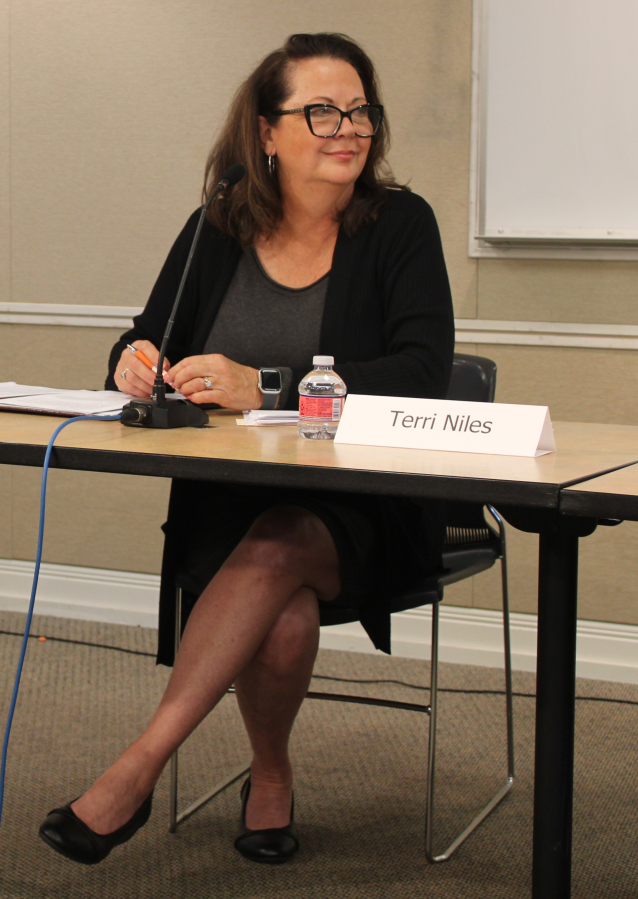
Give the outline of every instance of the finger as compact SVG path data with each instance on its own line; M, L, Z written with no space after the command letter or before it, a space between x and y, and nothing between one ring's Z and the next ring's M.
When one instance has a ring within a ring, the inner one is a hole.
M156 364L159 358L159 351L150 341L144 340L136 340L131 343L131 346L143 352L153 364Z
M176 383L175 387L184 395L189 396L197 392L210 392L205 383L202 376L197 376L193 378L190 378L186 381L178 388Z
M169 371L168 382L176 389L182 390L185 385L192 381L197 379L199 389L202 389L202 379L206 372L202 371L202 365L190 364L183 367L174 378L171 378L171 374ZM195 388L191 387L191 391Z
M122 382L124 386L122 392L129 396L136 398L142 398L147 399L150 395L147 389L142 390L132 386L127 386L126 382Z
M170 369L168 373L168 381L173 384L176 381L181 384L186 380L216 371L223 357L218 354L211 354L213 355L187 357L183 359Z
M151 377L154 379L157 372L157 364L159 361L159 356L154 360L140 347L134 347L138 351L134 353L130 346L128 350L131 354L127 360L126 359L127 364L132 365L131 360L136 360L137 363L141 363L151 374ZM164 371L167 371L168 366L165 359L164 364ZM152 354L155 356L158 354Z
M138 377L142 381L150 387L153 385L155 378L154 372L138 358L136 356L132 356L128 361L126 367Z
M154 376L150 369L127 348L122 353L114 374L116 384L124 371L131 371L136 373L142 380L151 387L154 381Z
M183 359L174 366L170 367L167 373L168 379L172 381L183 369L190 362L193 357L188 357Z
M238 409L239 412L241 409L235 404L230 404L228 394L224 391L220 389L211 389L213 390L197 391L189 395L188 399L197 404L209 404L214 403L225 408Z
M155 366L154 373L155 375L157 364L159 360L159 351L150 341L142 340L138 340L129 345L142 352L141 353ZM166 372L170 367L170 362L166 357L164 359L163 368ZM128 351L135 357L135 355L129 347L127 347Z
M137 398L147 398L149 395L146 389L142 390L135 387L131 385L126 381L121 381L121 388L118 384L118 389L124 394L133 396Z
M215 403L219 405L225 405L218 397L222 396L222 391L206 390L204 391L197 391L189 395L188 398L191 402L198 404L210 404Z
M149 396L151 392L149 384L143 380L131 369L124 368L121 372L116 373L116 382L119 390L125 393L130 393L136 396ZM125 374L124 378L121 374Z
M174 386L180 385L193 377L197 376L198 372L192 368L192 360L183 360L170 368L166 374L166 378L167 382Z

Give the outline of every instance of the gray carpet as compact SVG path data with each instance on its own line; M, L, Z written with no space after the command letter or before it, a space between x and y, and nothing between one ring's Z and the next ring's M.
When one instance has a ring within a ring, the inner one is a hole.
M427 717L407 712L308 701L303 708L294 735L297 816L303 848L291 864L273 869L245 861L231 848L239 810L238 785L233 786L170 836L167 831L167 772L159 782L152 820L136 837L95 868L80 867L56 855L37 838L37 826L50 808L76 797L141 729L159 698L168 674L147 657L51 640L30 643L11 743L3 826L0 832L0 896L4 899L90 899L94 897L259 899L427 897L434 899L519 899L530 894L534 700L515 699L518 778L513 792L449 862L432 868L422 855ZM637 814L638 786L638 706L578 702L573 895L579 899L627 899L638 896ZM447 694L441 698L438 807L439 848L463 825L504 776L503 697ZM233 697L228 697L188 742L181 755L181 808L249 755ZM418 684L426 683L426 666L420 662L369 655L321 651L315 672L352 678L395 678ZM35 617L33 633L153 652L154 632L144 629ZM493 669L443 664L442 687L502 689L500 674ZM0 709L3 725L20 644L18 638L0 634ZM317 680L314 689L373 692L390 697L418 701L424 695L404 687L347 685ZM580 680L579 694L638 700L638 687ZM0 612L0 630L21 631L25 616ZM534 677L517 673L514 689L533 693Z

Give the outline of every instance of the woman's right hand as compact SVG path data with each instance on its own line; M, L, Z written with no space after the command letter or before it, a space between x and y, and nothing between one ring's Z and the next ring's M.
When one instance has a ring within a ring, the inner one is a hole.
M117 388L121 391L137 397L147 397L151 395L156 374L149 368L126 347L122 353L115 370L114 377ZM156 367L159 358L159 351L151 342L144 340L136 340L131 345L141 350ZM165 372L171 365L166 358L163 363Z

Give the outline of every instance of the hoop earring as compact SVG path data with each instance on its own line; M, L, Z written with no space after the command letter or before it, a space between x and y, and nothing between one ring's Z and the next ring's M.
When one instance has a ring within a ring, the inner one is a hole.
M268 159L268 170L271 177L274 177L276 171L274 155L270 156L269 154Z

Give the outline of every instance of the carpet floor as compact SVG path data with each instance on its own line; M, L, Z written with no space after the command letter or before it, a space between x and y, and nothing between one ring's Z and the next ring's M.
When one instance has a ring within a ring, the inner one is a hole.
M319 899L422 899L519 899L530 895L534 698L515 698L517 780L510 795L449 862L431 867L422 856L427 716L403 711L314 701L305 702L293 735L296 811L302 844L295 861L282 867L257 866L239 857L231 846L239 815L239 783L232 786L170 835L168 831L168 771L159 780L151 822L98 867L81 867L55 854L38 839L37 827L50 808L76 798L140 731L161 696L169 672L154 665L153 653L156 633L145 629L36 616L31 633L49 638L30 641L11 741L4 811L0 837L0 898L5 899L147 899ZM573 894L578 899L626 899L638 897L638 705L588 700L577 701ZM502 695L445 692L441 698L437 796L437 850L446 845L505 778L504 704ZM184 807L250 755L234 698L228 696L188 741L180 754L180 808ZM322 650L314 671L323 676L364 680L392 679L422 686L428 682L425 662ZM24 615L0 612L0 711L4 725L17 660ZM502 675L493 669L443 664L440 685L449 690L502 690ZM359 684L317 679L312 689L384 696L426 703L428 693L405 686ZM579 679L579 696L638 702L638 687ZM516 672L515 691L534 694L534 676Z

